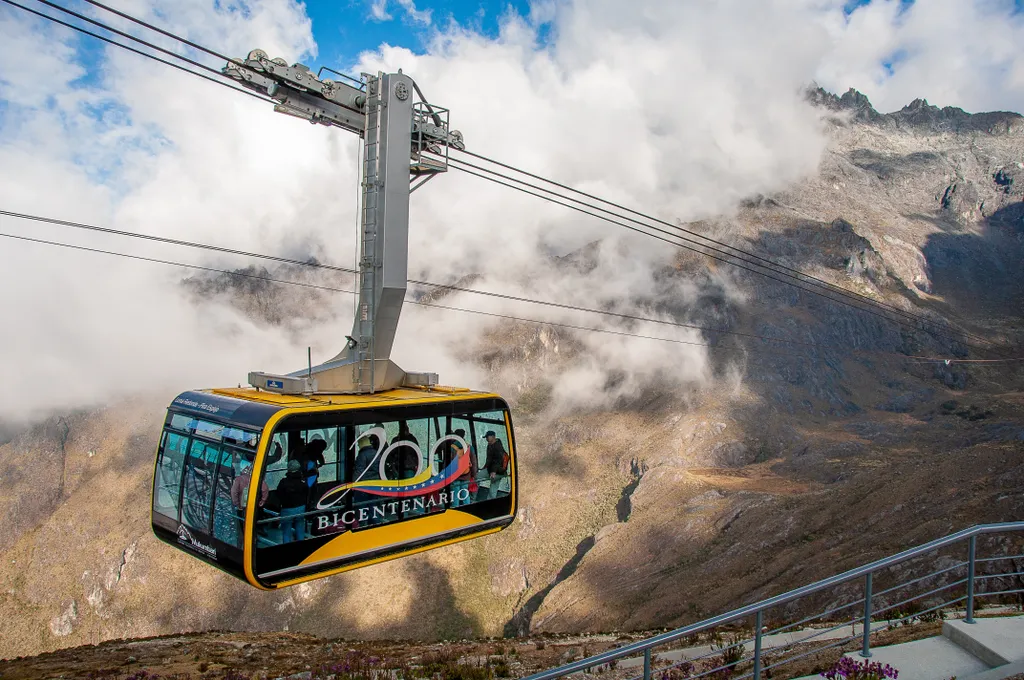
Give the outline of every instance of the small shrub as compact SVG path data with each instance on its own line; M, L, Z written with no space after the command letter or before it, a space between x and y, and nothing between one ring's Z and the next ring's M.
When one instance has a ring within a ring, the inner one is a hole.
M713 651L719 651L720 655L712 657L706 661L705 672L715 668L720 669L705 677L715 680L728 680L736 671L736 665L744 658L745 646L739 643L740 638L737 634L723 640L720 634L716 634L711 645Z
M442 680L491 680L494 676L491 668L484 666L478 666L463 664L455 664L446 668L441 676Z
M334 676L336 680L376 680L380 678L390 678L394 675L414 677L416 674L406 669L392 669L385 661L378 657L369 655L363 651L351 650L334 662L323 666L313 676L320 677ZM393 675L392 670L396 671Z
M410 678L425 678L445 680L490 680L495 676L491 666L459 663L458 656L452 648L444 648L435 652L424 655L419 667L407 670ZM382 680L388 676L381 673L379 679L376 674L360 676L339 676L337 680L343 680L347 677L353 680Z
M879 662L871 662L867 660L859 662L844 656L828 670L819 674L828 680L895 680L898 676L898 670L887 664L883 665Z
M691 677L695 669L693 664L689 661L685 661L673 667L665 669L659 676L659 680L684 680Z
M721 651L716 665L733 665L739 662L743 658L745 650L745 646L737 643L741 642L739 636L731 636L724 641L720 639L712 644L712 650Z
M495 677L502 678L507 678L512 676L508 662L503 658L497 660L493 663L491 668Z
M893 628L901 625L900 620L908 616L910 614L899 608L891 609L885 614L887 623L891 624Z
M150 673L144 670L140 670L123 677L123 680L158 680L161 676Z

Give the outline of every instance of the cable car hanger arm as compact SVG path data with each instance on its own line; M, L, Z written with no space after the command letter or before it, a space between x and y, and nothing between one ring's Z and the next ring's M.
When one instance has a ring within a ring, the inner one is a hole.
M271 59L261 50L252 50L245 59L231 60L221 71L245 87L276 100L275 111L358 134L363 140L362 192L360 217L361 237L358 280L359 296L353 328L342 350L327 362L287 374L250 372L249 383L258 388L285 394L366 394L402 386L429 386L437 384L437 373L407 373L389 359L407 286L409 194L448 169L448 148L465 149L462 134L448 127L448 109L427 102L417 84L400 70L393 74L363 74L363 88L320 78L302 63L289 66L282 58Z

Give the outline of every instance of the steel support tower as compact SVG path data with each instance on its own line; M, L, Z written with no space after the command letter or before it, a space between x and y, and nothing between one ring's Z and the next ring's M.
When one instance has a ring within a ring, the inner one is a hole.
M362 74L362 81L351 79L352 84L319 78L306 66L269 58L262 50L253 50L245 59L230 61L222 71L247 87L276 100L275 110L310 121L347 130L363 138L362 188L360 218L361 235L357 303L352 333L343 349L332 360L287 374L250 372L247 381L259 389L288 394L367 394L406 385L430 386L437 383L437 374L404 372L390 358L407 287L409 204L410 193L447 169L448 147L465 148L459 131L449 131L448 110L427 102L415 82L400 70L396 73Z

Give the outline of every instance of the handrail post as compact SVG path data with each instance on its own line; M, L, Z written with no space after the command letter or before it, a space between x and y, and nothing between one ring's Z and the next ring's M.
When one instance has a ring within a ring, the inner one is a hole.
M863 658L868 658L872 656L870 649L870 635L871 631L870 627L872 608L872 578L873 574L870 572L866 574L865 585L865 598L863 628L863 639L862 650L860 654Z
M644 680L651 680L651 674L652 656L651 649L649 646L644 652L643 676Z
M754 645L754 657L753 680L760 680L761 670L761 651L762 641L763 611L759 610L756 615Z
M969 543L968 575L966 615L965 623L970 624L975 624L974 615L975 578L976 558L976 536L970 536Z

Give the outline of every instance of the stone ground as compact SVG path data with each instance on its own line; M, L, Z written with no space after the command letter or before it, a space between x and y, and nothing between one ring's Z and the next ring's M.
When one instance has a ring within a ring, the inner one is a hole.
M373 678L388 670L386 677L435 678L446 680L488 680L520 677L639 640L644 634L567 636L549 635L510 640L467 640L428 644L403 641L372 642L324 639L297 633L257 633L211 632L133 640L116 640L0 662L0 680L34 680L38 679L91 680L104 677L113 680L256 680L292 677L296 680L335 678ZM772 673L776 680L817 674L834 663L843 653L858 649L860 640L811 655ZM920 622L873 634L875 647L930 639L941 632L942 621ZM622 663L613 669L603 668L577 676L583 680L627 680L640 672L634 663ZM684 654L690 658L708 648L706 644L668 653L654 660L655 677L660 678ZM786 655L806 653L827 640L792 647ZM671 680L682 680L685 675L669 674ZM715 657L705 663L720 663Z

